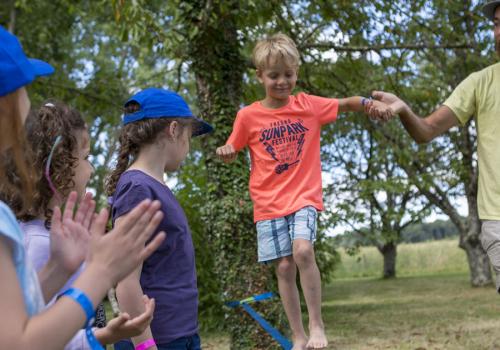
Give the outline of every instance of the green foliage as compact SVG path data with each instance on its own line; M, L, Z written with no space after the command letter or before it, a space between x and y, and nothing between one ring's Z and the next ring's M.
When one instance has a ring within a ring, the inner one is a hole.
M240 106L262 98L263 92L256 80L249 59L254 43L262 36L279 31L286 33L296 41L301 53L298 89L323 96L338 97L369 94L373 88L393 91L409 102L418 114L427 114L442 102L456 85L471 72L494 62L489 23L482 18L476 2L451 2L440 0L354 2L350 1L195 1L125 0L69 1L18 0L4 2L0 10L0 24L12 26L29 55L47 60L56 67L57 73L49 79L40 79L29 88L34 107L47 97L55 97L78 108L87 119L92 137L92 153L96 171L91 186L103 204L102 188L104 177L112 166L122 102L133 92L147 86L161 86L176 90L188 100L195 111L215 126L215 133L194 143L192 156L179 174L177 193L189 219L196 247L202 324L207 328L230 327L234 348L268 348L269 342L246 316L222 308L223 300L247 297L251 293L276 289L271 269L256 264L256 240L247 188L249 167L247 158L241 154L237 163L227 166L215 159L213 150L224 143L230 132L233 119ZM465 194L474 199L476 175L473 123L461 130L455 129L430 145L418 146L405 134L397 121L382 126L353 114L326 128L322 135L323 170L331 175L332 183L325 190L327 209L320 217L320 232L316 246L317 258L325 282L338 260L333 245L324 233L342 222L356 228L371 227L364 236L380 246L399 241L404 227L425 217L431 205L439 208L451 219L460 233L462 246L468 240L477 242L478 230L471 224L478 215L473 207L466 222L458 214L454 199ZM284 320L279 302L266 303L266 314L274 324L282 327ZM468 44L469 48L440 49L457 44Z
M216 256L209 242L205 228L206 226L199 212L199 206L206 201L207 186L204 165L192 157L190 157L183 166L182 172L178 174L180 180L175 189L175 193L185 212L188 219L193 239L195 250L199 297L200 325L202 330L211 332L216 331L221 331L223 328L224 307L220 292L220 282L216 274Z
M451 221L437 220L430 223L419 223L410 225L403 229L403 230L398 243L414 243L452 238L458 236L458 232L454 224ZM363 233L355 232L348 232L331 238L331 244L340 247L350 250L351 249L355 249L361 246L372 246L374 241L370 240L370 235L364 233L369 228L364 228L360 230Z
M458 236L458 232L455 227L450 221L436 220L435 222L429 223L424 223L412 225L406 228L402 236L402 241L409 243L414 243L426 241L431 240L438 240L446 238L450 238Z
M57 73L49 78L39 79L29 87L32 106L36 109L45 98L55 98L69 104L79 110L87 121L92 140L91 151L95 172L89 186L95 190L98 199L104 204L105 200L102 196L104 179L109 169L114 149L115 128L120 119L122 102L128 95L128 86L125 76L130 67L127 59L127 49L111 38L116 35L116 28L109 24L111 9L107 6L91 6L85 1L67 1L61 0L50 2L37 0L16 3L14 32L18 35L28 55L46 60L55 67Z

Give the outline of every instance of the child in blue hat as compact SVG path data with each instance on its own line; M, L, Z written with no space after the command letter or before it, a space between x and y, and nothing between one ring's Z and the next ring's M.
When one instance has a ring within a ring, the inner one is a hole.
M94 336L90 326L93 322L95 307L104 296L107 290L127 275L159 246L165 237L163 233L158 235L145 247L145 243L162 218L158 202L145 201L136 208L112 231L104 235L108 215L106 209L95 215L92 208L92 198L88 195L80 202L76 211L77 193L72 191L66 200L64 212L58 206L54 207L51 226L50 259L37 276L27 259L23 243L24 236L11 209L0 199L0 308L4 321L0 329L0 342L2 349L62 349L78 330L85 326L87 339L92 350L103 349ZM29 208L33 199L33 173L25 147L26 139L23 126L30 107L30 101L25 87L37 77L52 74L54 70L50 65L42 61L30 59L26 57L16 37L0 26L0 198L20 198L20 208ZM85 269L70 288L54 304L42 313L46 300L50 300L74 271L71 254L82 242L82 238L91 235ZM120 250L115 249L116 242L120 242Z
M118 284L116 292L120 308L133 316L142 312L144 307L142 300L143 293L156 299L156 307L151 325L141 336L114 344L117 350L132 349L169 349L197 350L201 348L198 332L198 294L196 276L194 248L190 231L184 211L165 181L165 173L177 170L189 152L191 137L204 134L213 130L210 125L194 116L186 103L178 94L164 89L148 88L131 97L125 104L125 113L119 139L119 153L116 167L107 180L106 190L112 201L112 218L115 226L120 224L126 214L138 203L145 199L159 200L164 217L156 231L166 231L167 237L158 250L145 260L143 265Z

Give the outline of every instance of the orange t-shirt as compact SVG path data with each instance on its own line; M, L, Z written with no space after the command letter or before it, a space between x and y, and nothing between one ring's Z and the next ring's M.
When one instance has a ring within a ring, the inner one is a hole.
M269 109L262 106L260 102L255 102L239 111L235 120L232 133L225 144L232 144L237 152L248 145L250 151L251 161L251 170L249 186L250 193L254 206L254 222L286 216L306 206L312 205L318 210L323 210L320 150L320 134L322 125L335 121L338 113L338 100L299 93L295 96L290 96L287 105L277 109Z

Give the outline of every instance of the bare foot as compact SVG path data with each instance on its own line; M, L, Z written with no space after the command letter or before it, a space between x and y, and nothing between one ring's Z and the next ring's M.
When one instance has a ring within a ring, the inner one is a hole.
M312 328L310 331L310 335L309 340L306 346L307 349L322 349L326 348L328 344L328 340L327 339L323 328L318 327L316 328Z
M307 339L306 337L302 337L298 338L292 337L293 346L291 350L306 350Z

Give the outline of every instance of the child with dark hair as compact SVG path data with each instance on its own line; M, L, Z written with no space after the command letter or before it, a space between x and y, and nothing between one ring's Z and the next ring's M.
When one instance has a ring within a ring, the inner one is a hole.
M157 234L150 242L146 243L162 218L162 213L158 211L161 203L147 200L139 204L108 234L104 233L109 213L104 209L94 215L91 195L86 195L76 209L77 193L72 190L65 201L63 210L55 205L51 221L50 259L38 276L27 258L23 242L24 235L10 207L0 199L0 308L4 321L0 329L0 342L2 349L61 349L69 342L76 332L84 326L86 336L93 350L103 350L90 326L95 315L95 307L103 298L107 290L125 277L160 245L165 237L164 233ZM30 100L25 87L37 77L51 74L55 71L48 63L26 57L17 38L0 26L0 198L20 198L20 210L30 211L33 198L33 169L26 146L27 142L24 127L30 106ZM44 310L44 300L50 299L63 285L67 277L76 271L69 266L73 263L71 253L82 241L91 232L85 269L75 281L72 287L61 295L54 304ZM115 249L116 244L120 244L120 249Z
M34 167L35 181L33 191L33 202L31 207L16 213L21 222L21 227L25 234L25 246L28 259L33 265L36 271L40 271L49 260L50 248L50 229L54 206L63 204L63 199L67 197L71 191L75 191L81 199L85 194L86 186L94 169L88 159L90 151L90 139L86 124L78 111L62 103L54 101L48 101L39 109L30 113L25 124L28 142L31 147L31 159ZM106 326L105 312L102 303L97 307L94 325L101 329L95 329L95 336L101 344L112 343L124 337L140 334L150 324L154 307L154 300L145 298L146 306L143 314L131 320L128 316L123 314L114 319ZM83 262L89 249L84 245L79 245L69 253L72 257L73 269L79 269L67 280L66 285L56 294L60 295L70 288L83 269ZM89 345L84 332L80 331L64 349L69 350L89 349ZM91 201L90 212L95 208L95 202Z
M148 88L131 97L125 104L125 114L119 140L120 146L117 164L107 181L107 193L111 196L112 208L112 217L115 225L120 223L126 213L138 203L145 199L159 200L164 217L158 228L166 232L167 237L158 250L130 275L118 284L116 293L120 308L133 316L143 311L142 293L155 298L156 307L151 325L141 336L132 339L133 344L129 341L123 341L115 344L115 349L142 349L195 350L200 349L197 318L198 296L196 277L194 249L191 235L186 217L182 208L164 179L165 172L176 171L188 153L191 137L203 134L212 130L211 126L193 116L188 106L180 96L168 90Z

